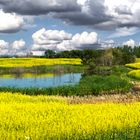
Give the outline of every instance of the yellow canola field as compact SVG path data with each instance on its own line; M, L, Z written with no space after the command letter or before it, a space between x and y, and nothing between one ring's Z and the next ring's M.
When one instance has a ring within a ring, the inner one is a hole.
M125 65L127 67L138 69L140 69L140 58L139 59L138 57L134 63L130 63Z
M124 66L136 69L140 69L140 62L138 62L134 63L127 64Z
M28 67L41 66L56 65L65 65L69 64L72 65L70 64L75 65L80 65L81 63L81 59L77 59L73 58L75 59L61 58L52 59L40 58L0 58L0 67Z
M140 79L140 70L133 70L129 72L128 75L135 78Z
M67 103L67 98L58 97L42 96L30 96L17 94L5 93L0 93L0 140L18 140L16 139L24 140L83 140L111 140L109 139L123 140L130 139L135 140L140 138L140 103L122 104L105 103L99 104L90 104L72 105Z
M127 74L130 76L134 78L140 79L140 58L137 58L135 63L126 64L125 66L130 68L134 69L136 69L131 71Z

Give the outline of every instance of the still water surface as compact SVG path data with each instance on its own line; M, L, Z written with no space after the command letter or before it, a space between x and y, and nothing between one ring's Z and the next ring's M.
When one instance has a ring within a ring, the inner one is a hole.
M49 76L35 75L24 77L25 76L21 77L23 76L17 77L11 76L9 75L0 77L0 87L11 87L24 88L35 87L39 88L50 87L54 87L66 85L72 85L76 84L80 81L81 77L81 73L67 73L69 74L57 75L53 75L53 74Z

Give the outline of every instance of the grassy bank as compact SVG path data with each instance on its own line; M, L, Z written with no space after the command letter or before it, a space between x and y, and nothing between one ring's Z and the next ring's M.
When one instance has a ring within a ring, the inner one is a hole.
M33 96L27 96L18 94L4 93L0 93L0 130L1 128L0 134L1 140L5 140L28 139L38 140L47 139L59 139L64 140L62 139L81 140L89 140L93 139L98 140L103 139L101 140L119 139L123 140L130 139L134 140L139 139L140 135L140 114L139 110L140 106L140 103L124 104L115 104L111 103L93 104L71 105L67 103L67 99L61 97Z
M129 81L128 79L121 77L113 75L107 76L99 76L91 75L93 76L88 76L84 77L81 79L79 84L72 86L65 86L49 88L24 88L4 87L0 87L0 91L5 92L13 92L13 93L17 92L21 92L22 94L33 95L52 95L69 96L81 96L94 95L111 94L124 94L128 92L132 86Z

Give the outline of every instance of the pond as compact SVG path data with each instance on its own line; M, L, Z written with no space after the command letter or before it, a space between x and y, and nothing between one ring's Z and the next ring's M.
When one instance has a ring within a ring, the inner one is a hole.
M56 87L58 86L71 85L77 84L80 81L81 77L81 73L69 73L61 75L57 75L49 73L47 74L37 74L39 75L26 73L25 74L19 75L1 75L0 78L0 87L8 87L25 88L34 87L39 88Z

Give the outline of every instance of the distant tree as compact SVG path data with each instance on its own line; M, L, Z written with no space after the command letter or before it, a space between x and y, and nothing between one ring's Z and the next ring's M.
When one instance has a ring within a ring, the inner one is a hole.
M53 50L46 50L45 53L45 57L48 58L54 58L56 54Z
M133 48L128 46L124 46L122 47L113 48L102 50L93 50L89 49L81 50L75 50L67 51L57 52L57 53L52 50L46 50L45 53L45 57L48 58L81 58L83 64L85 65L89 65L94 62L95 65L98 66L104 66L121 65L125 65L123 64L134 62L136 57L140 57L140 47L135 47Z
M96 66L95 62L93 61L95 61L94 58L90 58L92 59L89 59L87 63L88 65L87 69L85 73L85 74L90 75L95 74Z
M134 55L138 58L140 58L140 46L138 46L136 47L135 45L134 50Z
M121 65L123 62L123 57L122 59L123 55L123 52L118 48L113 48L112 52L113 54L113 65Z
M134 49L132 47L128 46L124 46L121 48L120 49L122 52L122 64L124 64L131 63L135 61Z
M33 53L32 52L28 52L26 56L27 57L33 57Z
M56 57L61 58L81 58L83 55L83 51L79 50L70 50L72 51L68 51L58 52L56 55Z
M81 58L83 55L83 51L81 50L71 50L70 53L71 53L71 57L74 58Z
M102 51L98 50L93 50L87 49L89 50L83 50L80 57L82 59L82 63L88 65L91 60L94 60L94 62L97 66L98 64L98 58L102 55Z
M103 56L104 61L104 65L107 66L112 66L113 64L113 49L111 47L110 49L106 49Z

